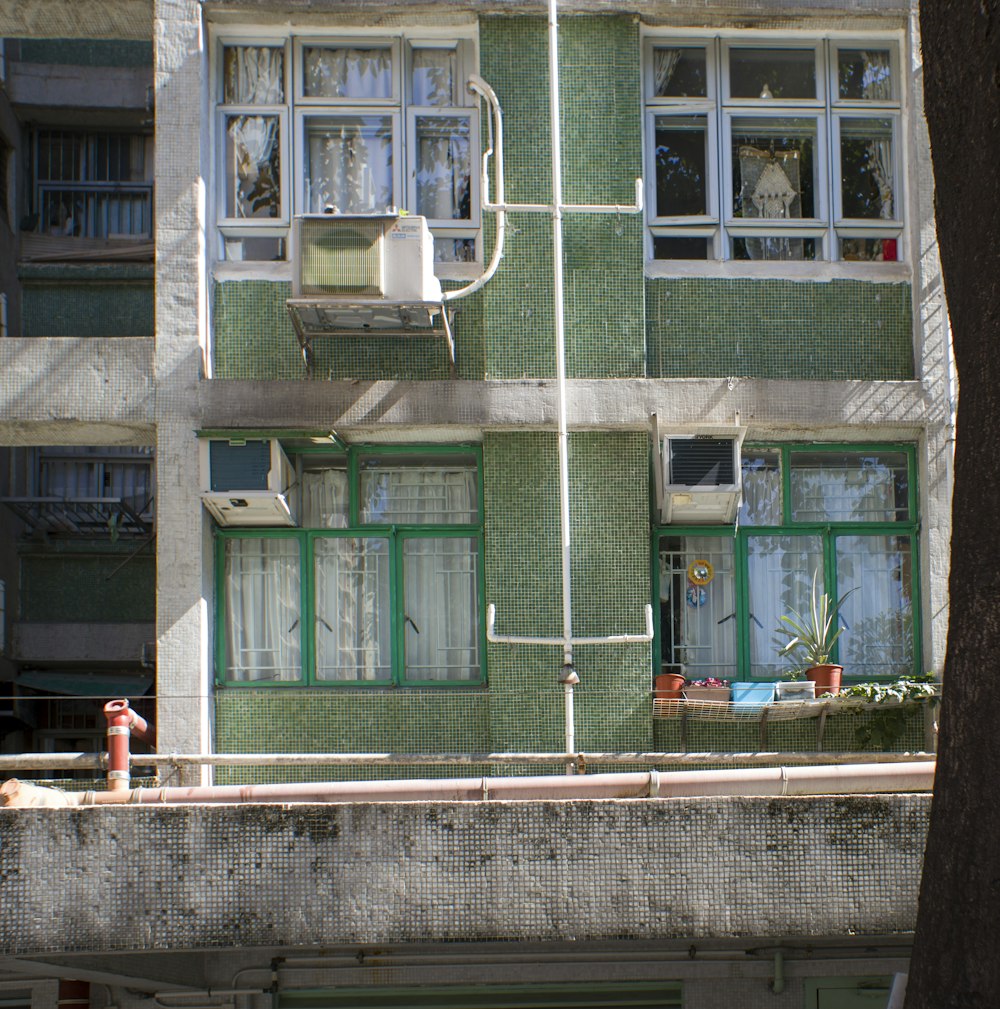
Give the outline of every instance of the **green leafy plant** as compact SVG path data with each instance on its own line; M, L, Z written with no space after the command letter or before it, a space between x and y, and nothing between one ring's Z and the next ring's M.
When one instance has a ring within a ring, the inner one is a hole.
M845 628L838 626L839 609L854 589L850 590L833 604L826 592L819 592L818 572L814 572L812 581L810 607L806 615L795 610L780 616L775 643L778 647L778 656L789 660L793 667L787 675L787 679L799 679L808 668L828 663L833 648ZM790 640L784 640L790 634Z
M939 685L932 672L921 676L903 677L889 683L870 682L854 684L842 688L838 697L860 699L876 705L886 705L885 709L872 712L856 708L856 714L869 716L854 729L855 742L862 749L875 748L883 750L889 750L904 733L912 706L908 702L924 702L938 695Z

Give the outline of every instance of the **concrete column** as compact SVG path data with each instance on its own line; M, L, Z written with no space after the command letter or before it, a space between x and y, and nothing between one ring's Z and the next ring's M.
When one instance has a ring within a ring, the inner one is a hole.
M910 45L902 77L912 81L907 158L911 169L907 211L914 224L910 247L914 265L914 326L917 372L930 402L921 462L921 583L924 588L924 669L942 670L948 633L948 579L950 564L951 507L953 474L955 383L949 323L934 218L934 180L926 121L923 114L922 62L917 1L912 0L910 16Z
M198 450L194 433L198 426L198 386L204 371L204 203L203 74L204 46L200 4L194 0L156 0L154 11L156 114L156 347L158 523L157 590L158 686L157 724L160 751L208 751L211 747L209 649L211 622L205 580L211 561L205 517L198 496Z

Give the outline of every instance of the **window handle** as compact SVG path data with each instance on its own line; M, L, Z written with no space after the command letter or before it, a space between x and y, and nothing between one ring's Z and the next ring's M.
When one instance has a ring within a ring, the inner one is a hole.
M724 617L717 621L717 627L737 617L735 611L730 614Z
M414 630L418 635L421 633L420 630L412 619L409 615L404 614L404 621L412 626Z
M321 616L317 615L317 619L331 634L334 633L332 626Z
M300 619L296 618L288 629L288 633L290 633L298 627Z

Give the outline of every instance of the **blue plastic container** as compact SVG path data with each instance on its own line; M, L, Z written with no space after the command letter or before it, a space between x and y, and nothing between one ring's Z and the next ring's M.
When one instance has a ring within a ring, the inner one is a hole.
M732 703L746 708L750 710L760 710L765 705L773 703L775 695L776 686L775 682L733 682L731 686L732 690Z

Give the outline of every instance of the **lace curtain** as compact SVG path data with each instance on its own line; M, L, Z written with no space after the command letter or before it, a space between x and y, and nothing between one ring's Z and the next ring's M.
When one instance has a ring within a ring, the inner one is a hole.
M307 185L307 202L310 213L320 213L333 206L339 213L360 213L381 212L392 203L392 151L391 128L389 120L381 117L366 117L364 121L352 120L333 127L313 128L307 135L308 170Z
M469 215L470 151L467 120L450 117L437 119L420 118L417 124L418 142L416 182L417 186L417 212L433 220L467 219Z
M224 67L224 101L228 104L254 104L275 105L284 102L284 52L282 48L272 47L230 46L225 48Z
M668 94L667 88L680 59L681 49L657 48L654 51L654 94L658 96L664 96Z
M305 96L358 99L389 99L392 94L392 50L384 47L364 48L339 48L303 47L303 70Z
M227 664L228 678L242 682L299 680L301 674L300 631L300 570L298 541L278 538L227 539L224 577L226 605Z

